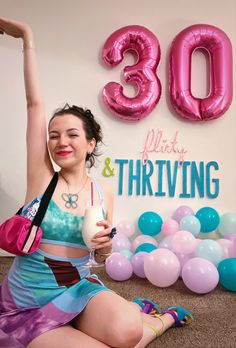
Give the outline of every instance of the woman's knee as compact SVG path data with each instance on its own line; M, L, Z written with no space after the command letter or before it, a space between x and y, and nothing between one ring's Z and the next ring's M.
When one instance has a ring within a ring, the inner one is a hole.
M119 348L133 347L140 341L143 335L143 327L142 323L141 316L136 313L132 315L127 315L124 312L121 318L118 314L112 321L111 320L110 331L113 336L114 342L116 342L116 346L121 347Z

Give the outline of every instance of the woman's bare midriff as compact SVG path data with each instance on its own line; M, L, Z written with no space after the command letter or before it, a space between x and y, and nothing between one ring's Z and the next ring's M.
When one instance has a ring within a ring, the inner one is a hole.
M46 243L42 243L39 245L39 249L47 253L57 256L61 257L76 258L83 257L89 255L89 251L84 249L76 248L60 245L48 244Z

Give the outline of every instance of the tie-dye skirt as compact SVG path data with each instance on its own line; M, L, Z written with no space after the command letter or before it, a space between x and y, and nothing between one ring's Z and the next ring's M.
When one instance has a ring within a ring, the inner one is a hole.
M59 257L37 250L34 254L16 257L10 270L0 287L0 348L19 348L26 347L34 338L47 331L61 326L69 322L79 314L83 310L90 299L97 294L103 291L111 291L98 279L96 275L91 275L87 266L84 266L88 260L88 256L80 258L65 258Z

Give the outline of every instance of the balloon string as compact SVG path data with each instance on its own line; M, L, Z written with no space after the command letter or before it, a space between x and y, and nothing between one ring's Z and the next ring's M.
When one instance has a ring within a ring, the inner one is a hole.
M95 205L94 204L93 197L93 181L91 181L91 206Z

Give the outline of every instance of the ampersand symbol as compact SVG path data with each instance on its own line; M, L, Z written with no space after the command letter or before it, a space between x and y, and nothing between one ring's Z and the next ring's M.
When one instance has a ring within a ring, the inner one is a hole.
M105 166L102 172L102 174L105 178L106 177L114 176L114 167L112 170L110 166L111 159L108 157L106 157L104 162L105 164Z

